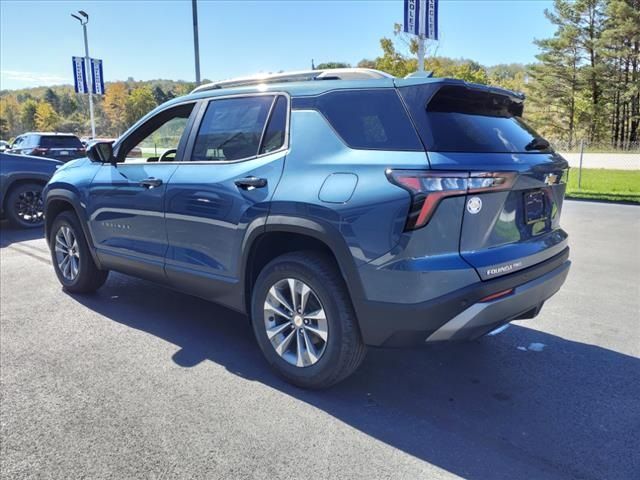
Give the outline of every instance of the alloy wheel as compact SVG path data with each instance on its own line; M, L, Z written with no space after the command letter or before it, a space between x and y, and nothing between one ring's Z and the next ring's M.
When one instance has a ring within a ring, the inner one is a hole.
M57 232L55 238L55 254L58 267L65 280L74 281L78 274L80 258L78 243L75 235L72 229L66 225L62 225Z
M268 291L264 306L264 320L267 336L277 354L290 364L299 367L308 367L319 361L326 349L328 337L328 325L324 308L315 292L306 284L298 279L286 278L275 283Z
M18 197L15 206L15 211L18 218L26 224L35 225L43 222L44 215L42 195L40 191L23 191Z

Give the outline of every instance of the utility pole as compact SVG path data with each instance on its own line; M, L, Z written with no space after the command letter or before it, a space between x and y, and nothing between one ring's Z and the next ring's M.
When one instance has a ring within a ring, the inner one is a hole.
M195 65L196 85L199 85L201 81L200 76L200 71L199 48L198 28L197 5L197 0L192 0L193 25L194 47L195 61Z
M88 83L88 89L89 103L92 138L96 138L94 111L92 94L93 90L93 73L91 70L91 64L89 54L87 30L87 24L89 20L88 14L81 10L77 12L84 18L82 18L72 13L71 16L77 19L81 24L83 28L85 51L85 67Z

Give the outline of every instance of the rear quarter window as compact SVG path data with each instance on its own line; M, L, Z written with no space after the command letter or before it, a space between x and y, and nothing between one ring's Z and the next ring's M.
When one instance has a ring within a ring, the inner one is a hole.
M347 90L330 92L316 97L298 97L293 100L293 109L314 109L321 112L334 129L349 147L357 149L396 150L423 151L423 147L397 94L394 89L377 89L375 90Z

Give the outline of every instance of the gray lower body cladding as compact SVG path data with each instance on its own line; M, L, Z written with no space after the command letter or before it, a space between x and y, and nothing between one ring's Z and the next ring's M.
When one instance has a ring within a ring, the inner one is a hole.
M451 319L428 337L426 342L474 339L487 333L504 323L517 318L530 318L538 313L544 302L558 291L564 282L569 272L571 262L567 261L560 267L536 279L514 288L512 293L491 301L476 303Z
M398 347L422 345L433 335L430 341L447 340L466 340L479 337L507 322L519 318L531 318L537 314L545 301L556 293L565 280L570 267L569 247L553 257L532 267L488 281L482 281L428 301L415 304L383 302L353 299L365 343L373 346ZM490 302L480 302L483 298L513 288L513 293Z

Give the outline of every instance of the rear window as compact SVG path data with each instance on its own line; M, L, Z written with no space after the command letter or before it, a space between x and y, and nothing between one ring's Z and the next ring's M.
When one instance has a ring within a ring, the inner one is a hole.
M41 136L37 145L42 148L83 148L82 144L78 138L74 136Z
M513 153L529 153L542 151L532 147L539 135L520 118L522 111L522 103L511 100L508 96L488 92L472 90L459 86L446 86L439 89L435 95L428 101L423 97L411 95L410 110L427 150L441 152Z
M336 91L315 97L300 98L294 99L294 108L316 109L321 112L344 141L352 148L359 149L424 151L422 145L395 90L391 89L379 89L375 90L350 90Z

